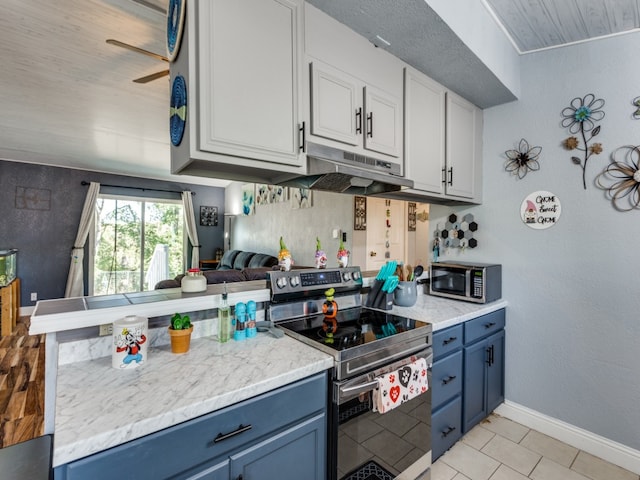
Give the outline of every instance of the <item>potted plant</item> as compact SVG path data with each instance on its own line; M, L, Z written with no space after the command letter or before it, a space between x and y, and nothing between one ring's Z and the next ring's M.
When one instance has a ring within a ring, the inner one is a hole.
M171 320L168 330L170 336L172 353L180 354L181 353L185 353L189 350L190 344L190 340L193 329L193 326L188 315L182 315L178 313L175 313Z

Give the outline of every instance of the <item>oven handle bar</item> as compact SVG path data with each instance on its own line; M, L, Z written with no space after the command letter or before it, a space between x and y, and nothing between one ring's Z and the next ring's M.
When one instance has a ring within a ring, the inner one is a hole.
M337 399L337 403L340 404L346 399L371 391L378 387L378 380L374 377L376 377L383 373L400 368L405 365L412 363L414 357L422 358L426 359L428 367L431 367L433 356L432 349L428 348L414 356L409 357L377 370L347 382L348 385L359 379L364 379L367 381L351 386L338 385Z

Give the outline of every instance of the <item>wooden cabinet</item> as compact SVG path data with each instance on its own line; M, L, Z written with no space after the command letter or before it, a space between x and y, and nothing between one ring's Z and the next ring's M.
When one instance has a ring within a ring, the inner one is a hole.
M405 161L406 177L414 181L415 186L413 190L408 192L410 198L438 201L445 204L447 200L471 203L481 203L482 149L482 111L472 104L411 67L405 67Z
M178 147L172 147L172 170L176 173L207 175L223 178L249 179L252 175L266 181L284 171L298 172L302 169L305 157L302 151L302 108L301 104L303 0L194 0L188 3L185 38L177 60L171 67L171 76L183 75L187 80L187 133Z
M11 335L19 316L20 302L20 278L15 278L12 282L5 286L0 288L0 336L7 336Z
M278 478L286 480L310 479L321 480L325 478L326 466L326 433L327 375L320 374L201 417L56 468L54 472L55 480L93 479L97 480L118 478L122 473L136 471L136 480L185 479L206 479L225 480L243 478Z
M505 310L500 310L465 323L463 411L463 433L465 433L487 416L504 400L504 380Z
M432 456L433 462L474 426L489 415L504 399L504 370L505 310L503 309L433 333L434 358L431 383L432 395Z

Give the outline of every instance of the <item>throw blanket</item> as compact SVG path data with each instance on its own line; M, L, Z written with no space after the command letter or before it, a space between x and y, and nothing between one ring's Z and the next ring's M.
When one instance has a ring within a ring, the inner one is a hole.
M378 387L373 392L374 411L384 413L412 399L428 390L427 369L427 364L425 359L421 358L413 362L394 371L384 374L377 378L378 382Z

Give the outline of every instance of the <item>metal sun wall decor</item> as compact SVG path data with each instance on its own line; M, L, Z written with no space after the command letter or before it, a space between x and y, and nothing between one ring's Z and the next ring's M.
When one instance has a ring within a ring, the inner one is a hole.
M595 95L589 93L582 98L577 97L572 100L569 107L565 107L562 111L562 126L569 129L571 134L581 134L583 146L581 146L579 139L574 136L568 137L563 142L565 149L570 150L579 150L584 152L584 159L572 155L571 159L574 164L581 166L582 170L583 187L586 191L586 166L589 159L593 154L597 155L602 152L602 145L599 143L588 144L592 139L599 134L601 126L595 126L595 122L603 119L605 114L602 108L606 102L602 99L596 99Z
M540 167L538 160L538 158L543 148L539 146L530 147L527 141L523 137L520 142L517 150L508 150L504 152L508 159L505 165L505 170L513 175L518 177L518 179L523 179L529 171L538 171Z
M630 211L636 209L640 209L640 146L622 146L615 150L611 156L611 162L596 178L596 185L600 188L606 191L606 194L611 200L615 209L619 211Z

